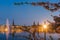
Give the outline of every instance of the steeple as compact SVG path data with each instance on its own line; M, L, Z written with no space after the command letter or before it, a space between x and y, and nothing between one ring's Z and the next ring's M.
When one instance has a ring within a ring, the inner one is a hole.
M36 26L35 21L33 22L33 26Z
M39 27L39 22L37 24Z
M14 21L14 20L13 18L12 26L15 26Z
M46 21L44 21L44 24L46 24Z

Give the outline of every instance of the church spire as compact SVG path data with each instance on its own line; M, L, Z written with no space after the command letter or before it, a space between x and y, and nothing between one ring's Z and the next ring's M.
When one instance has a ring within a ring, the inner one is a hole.
M37 24L39 27L39 22Z
M33 26L36 26L35 21L33 22Z
M14 18L12 24L14 26L15 26L14 22Z

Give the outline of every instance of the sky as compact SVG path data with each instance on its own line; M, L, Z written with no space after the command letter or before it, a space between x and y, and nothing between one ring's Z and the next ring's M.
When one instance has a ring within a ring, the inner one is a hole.
M60 11L59 10L55 12L50 12L52 11L47 10L41 6L37 6L27 5L20 5L18 6L14 5L14 2L43 2L41 1L46 2L48 1L54 3L55 2L59 2L59 0L0 0L0 24L6 24L6 19L8 19L11 25L14 18L15 25L16 24L17 25L33 25L31 24L35 21L37 24L39 22L41 25L44 21L48 20L52 22L53 20L53 18L49 15L53 14L51 15L59 15Z

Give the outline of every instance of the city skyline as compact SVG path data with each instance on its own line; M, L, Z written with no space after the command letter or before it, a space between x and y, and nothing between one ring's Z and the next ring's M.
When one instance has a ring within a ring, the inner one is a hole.
M10 22L11 25L13 20L14 20L15 24L22 25L33 25L31 24L35 21L37 24L39 21L40 24L45 21L47 20L52 21L53 21L53 17L52 19L51 14L54 15L59 15L60 13L60 11L59 10L55 12L50 12L52 11L47 10L41 6L38 6L26 5L15 6L14 3L15 2L27 2L25 1L30 2L35 2L44 1L45 2L49 0L31 0L33 1L29 0L0 0L0 24L5 24L6 22L7 17L8 18ZM51 2L59 2L59 0L57 1L58 0L53 1L53 0L48 1Z

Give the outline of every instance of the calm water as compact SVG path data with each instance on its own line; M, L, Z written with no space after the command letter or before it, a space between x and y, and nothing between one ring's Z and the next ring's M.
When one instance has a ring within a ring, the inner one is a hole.
M28 39L17 37L12 37L12 35L9 35L9 36L8 40L26 40ZM6 35L1 33L0 34L0 40L6 40Z
M58 40L59 37L60 39L60 34L55 33L53 34L48 34L47 32L46 36L47 40L49 40L49 36L52 36L54 40ZM10 33L8 40L29 40L24 38L18 37L13 37ZM1 33L0 34L0 40L6 40L6 35ZM44 38L44 33L40 33L40 37ZM21 33L24 35L28 35L29 34ZM20 34L15 34L18 35L22 35Z

